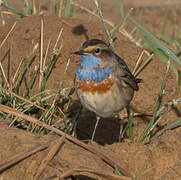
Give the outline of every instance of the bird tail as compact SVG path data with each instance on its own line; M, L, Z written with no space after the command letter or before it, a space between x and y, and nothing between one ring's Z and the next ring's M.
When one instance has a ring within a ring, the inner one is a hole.
M136 79L136 83L143 83L143 79L137 78Z
M135 85L134 90L136 91L140 90L139 89L138 83L142 83L143 81L143 80L139 78L135 78Z

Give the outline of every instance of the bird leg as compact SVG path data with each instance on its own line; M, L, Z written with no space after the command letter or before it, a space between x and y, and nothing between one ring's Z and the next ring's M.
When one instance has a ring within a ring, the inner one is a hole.
M99 122L100 118L99 116L96 116L96 122L93 133L92 134L91 142L92 140L93 142L95 134L97 126Z
M119 115L120 131L119 136L119 143L121 141L122 137L123 128L124 122L124 117L125 113L124 115L124 109L122 110L121 111Z

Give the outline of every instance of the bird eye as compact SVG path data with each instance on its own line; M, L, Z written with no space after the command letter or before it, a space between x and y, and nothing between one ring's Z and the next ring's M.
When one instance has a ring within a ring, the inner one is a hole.
M98 49L95 49L95 54L98 54L96 55L100 54L100 50L101 52L100 48L96 48Z

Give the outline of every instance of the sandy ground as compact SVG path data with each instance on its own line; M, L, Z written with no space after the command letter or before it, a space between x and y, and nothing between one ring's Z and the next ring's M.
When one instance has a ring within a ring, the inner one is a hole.
M130 144L129 140L126 136L123 142L118 142L119 130L119 123L111 119L102 119L96 131L95 143L92 146L104 153L131 174L136 176L137 179L146 180L154 179L161 180L177 180L181 179L180 167L181 165L181 155L180 151L181 143L179 140L181 136L181 127L171 131L168 131L148 145L136 143ZM51 40L49 56L61 28L64 28L61 39L62 47L62 53L55 66L47 84L46 89L57 89L68 60L70 57L70 65L63 82L65 87L72 87L76 66L80 63L80 59L71 53L77 50L86 39L87 35L90 39L95 38L105 40L106 36L100 20L84 11L77 8L76 18L70 20L51 15L52 10L50 5L50 1L45 1L44 8L46 13L43 17L44 23L44 51L50 39ZM54 134L52 135L40 136L15 128L9 128L6 121L0 121L0 162L3 162L10 157L19 153L24 152L33 147L42 144L48 144L48 149L38 152L14 166L3 172L0 176L3 180L10 179L15 180L34 179L38 167L53 145L59 141L60 137ZM143 114L142 116L134 118L134 135L136 140L148 122L151 118L147 115L152 114L153 110L161 84L166 65L154 57L152 63L138 76L144 80L140 85L140 89L136 94L130 106L134 112ZM9 80L11 79L22 59L25 58L35 44L40 41L41 16L31 16L19 19L13 32L0 50L0 58L5 69L8 64L4 57L9 49L11 53L10 62ZM84 149L66 140L56 155L49 163L39 179L55 179L68 169L84 167L95 169L104 173L113 173L113 169L105 163L98 157ZM161 33L160 26L165 16L165 12L163 7L153 8L148 8L144 9L140 8L135 9L132 15L136 20L140 11L142 11L142 25L154 34ZM122 56L132 71L143 49L136 47L128 38L117 32L115 44L117 54ZM95 122L95 115L88 111L85 115L79 118L77 126L77 134L79 139L87 139L91 137ZM180 96L180 92L175 81L175 74L170 71L168 77L163 103ZM106 19L116 23L120 20L119 8L108 1L100 1ZM159 129L180 119L178 112L180 107L176 110L171 111L159 124ZM11 16L6 16L6 26L0 26L0 42L2 42L15 20ZM74 28L81 24L86 30L86 35L76 35L73 30ZM95 174L91 179L86 175L79 175L68 179L81 179L85 180L92 179L99 179ZM32 64L29 73L32 74L39 59L39 51L37 51L35 60ZM80 1L81 5L91 9L95 8L91 1ZM126 28L131 30L134 25L127 23ZM21 1L16 1L17 8L21 8ZM176 15L179 20L180 15L178 11ZM72 99L76 100L76 95L74 94ZM37 91L35 86L34 92Z

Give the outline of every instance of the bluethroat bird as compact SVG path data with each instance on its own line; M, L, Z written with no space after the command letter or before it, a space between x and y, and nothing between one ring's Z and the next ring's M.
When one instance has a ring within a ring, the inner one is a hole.
M97 116L97 120L92 136L93 141L96 129L96 128L100 118L101 117L105 118L113 116L123 109L128 106L134 95L134 91L138 91L138 84L141 80L134 77L130 71L124 60L120 58L117 54L115 54L107 44L101 40L95 39L91 39L82 44L82 48L73 54L81 55L81 62L76 71L75 84L75 89L78 97L82 105L89 110L94 112Z

